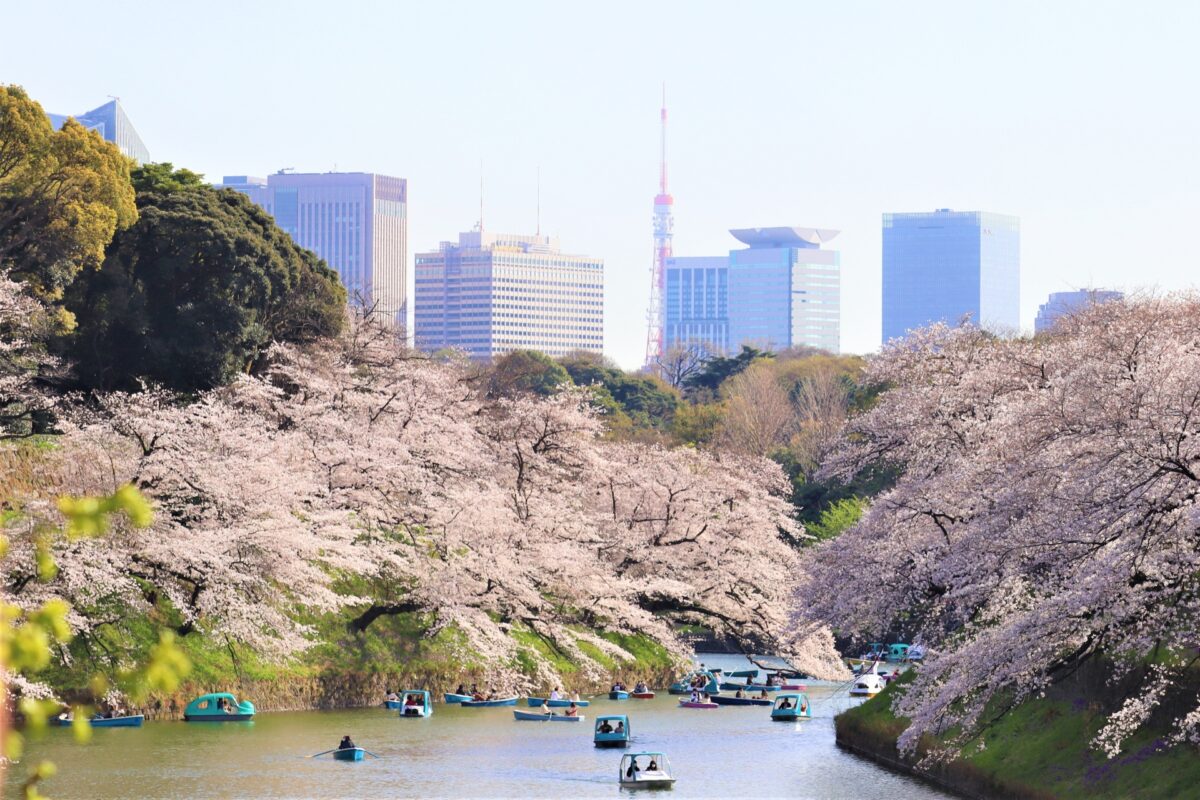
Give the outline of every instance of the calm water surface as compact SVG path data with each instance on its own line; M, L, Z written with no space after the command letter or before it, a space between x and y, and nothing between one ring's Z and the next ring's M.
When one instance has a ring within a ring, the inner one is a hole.
M714 710L679 709L664 688L653 701L616 701L594 698L584 723L514 722L511 707L468 709L437 704L430 719L404 719L384 709L260 714L253 722L208 724L154 721L139 729L98 729L87 745L76 745L68 730L53 729L44 740L29 747L29 759L48 758L58 763L59 775L44 784L45 793L57 800L127 798L255 798L654 797L888 798L894 800L950 797L912 779L891 773L835 747L832 716L860 700L847 697L843 687L809 684L815 718L797 723L772 723L766 707L724 707ZM619 790L616 775L623 750L593 748L591 720L603 713L628 713L635 740L629 752L646 749L666 752L678 781L670 793ZM328 756L309 760L303 756L335 747L343 734L383 758L356 763L335 762ZM746 668L744 659L726 656L701 656L706 665L735 669Z

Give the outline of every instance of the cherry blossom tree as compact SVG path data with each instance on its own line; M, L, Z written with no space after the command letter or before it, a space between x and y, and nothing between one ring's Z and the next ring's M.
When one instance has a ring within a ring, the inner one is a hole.
M897 628L930 644L933 650L895 706L912 721L899 743L910 752L924 732L945 735L952 746L969 742L987 722L1093 658L1111 659L1118 679L1136 688L1094 742L1111 756L1163 698L1167 684L1193 661L1200 620L1200 545L1196 499L1200 488L1200 339L1200 297L1185 296L1105 305L1074 315L1048 337L1000 340L972 326L934 326L889 345L869 366L868 379L887 388L876 407L850 421L839 450L824 466L825 474L848 478L869 465L892 464L902 471L894 488L877 497L856 527L817 549L798 596L801 622L828 624L840 633L864 638ZM1200 741L1200 708L1176 720L1173 739Z

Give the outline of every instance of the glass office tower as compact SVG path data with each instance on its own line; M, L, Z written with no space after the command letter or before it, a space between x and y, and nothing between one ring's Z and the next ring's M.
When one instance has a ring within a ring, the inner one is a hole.
M728 257L676 257L666 259L664 305L664 345L667 350L674 346L695 346L708 355L725 355L729 350L728 288Z
M472 358L485 361L517 349L531 349L557 358L576 350L603 352L603 260L592 257L563 253L553 237L494 233L477 230L460 234L457 243L443 241L437 251L417 254L415 261L414 321L416 346L429 352L448 347L463 350Z
M883 215L882 338L884 343L937 321L955 325L968 316L972 323L1001 334L1013 334L1020 328L1019 303L1020 277L1019 243L1020 235L1018 217L986 212L956 212L946 208L927 213L889 213Z
M375 317L388 325L405 326L407 296L407 180L373 173L276 173L266 179L250 176L226 176L218 188L230 188L244 193L270 213L280 228L289 233L297 244L316 253L337 271L352 301L374 310Z
M778 350L793 346L810 346L836 353L840 347L840 253L820 247L837 235L837 230L791 227L732 229L731 234L749 247L730 251L728 282L729 343L734 351L747 344L764 350Z
M1040 306L1035 321L1035 333L1042 333L1051 329L1059 318L1092 305L1123 299L1125 295L1119 291L1090 289L1076 291L1051 293L1046 302Z
M145 163L150 161L149 152L117 99L113 100L91 110L78 115L46 114L54 128L59 130L67 119L72 116L85 128L99 133L102 138L117 145L122 153L140 163Z

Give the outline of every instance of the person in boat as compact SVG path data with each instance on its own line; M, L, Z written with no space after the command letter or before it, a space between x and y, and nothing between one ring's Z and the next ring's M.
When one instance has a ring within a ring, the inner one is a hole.
M625 727L623 721L618 720L615 730L616 733L621 734L625 733Z
M580 701L581 699L580 695L579 695L578 691L574 691L571 696L572 706L576 702Z
M799 709L800 713L807 713L808 705L807 707L807 702L802 700Z
M743 688L739 687L736 692L735 695L736 698L744 698L745 694Z
M550 693L549 698L551 700L557 700L561 699L560 689L556 688Z
M485 699L489 701L496 699L496 691L494 686L490 686L487 693Z
M598 728L598 732L604 734L613 733L613 727L608 720L604 720Z
M462 695L466 694L464 685L461 682L456 689L455 694Z
M541 707L542 709L542 713L547 716L554 716L554 713L551 707L547 704L543 704Z
M393 690L389 690L386 696L386 700L390 702L395 702L399 700L399 696Z
M478 690L473 687L472 695L472 700L477 702L482 701L486 699L483 693L479 692Z
M341 750L350 749L355 749L356 746L349 735L344 735L337 749Z
M637 780L637 775L640 770L636 758L632 758L630 765L626 772L626 777L632 780Z
M700 693L694 686L691 693L691 702L696 703L694 702L699 702Z
M778 707L779 709L787 710L792 708L792 704L789 698L784 697Z
M414 694L407 694L404 704L407 707L417 707L421 705L422 698L418 695Z
M764 687L760 692L758 699L770 699L766 689Z
M474 682L470 689L470 694L473 695L477 693L478 691L477 686Z
M573 700L570 705L565 712L565 716L574 717L578 715L578 708Z
M639 681L635 686L634 692L639 694L648 692L648 686L643 682Z
M647 771L652 772L658 771L658 766L656 760L652 758L648 766Z

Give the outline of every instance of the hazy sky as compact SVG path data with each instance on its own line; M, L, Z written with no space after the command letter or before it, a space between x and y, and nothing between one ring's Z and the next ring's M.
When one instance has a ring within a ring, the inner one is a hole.
M223 174L267 174L285 166L302 171L374 171L409 179L409 254L429 250L478 221L480 160L485 178L485 224L490 229L532 233L540 165L542 231L559 236L565 250L604 257L606 264L606 352L629 368L642 362L649 281L652 199L656 192L660 85L668 84L671 189L676 199L676 255L724 254L733 243L730 227L801 225L837 228L843 267L842 349L861 353L877 349L880 330L880 215L885 211L988 210L1019 215L1022 223L1022 319L1026 328L1048 292L1085 286L1183 288L1196 284L1200 175L1200 3L1009 2L498 2L99 2L7 3L0 82L21 84L50 111L79 114L118 94L155 160L173 161L219 180Z

